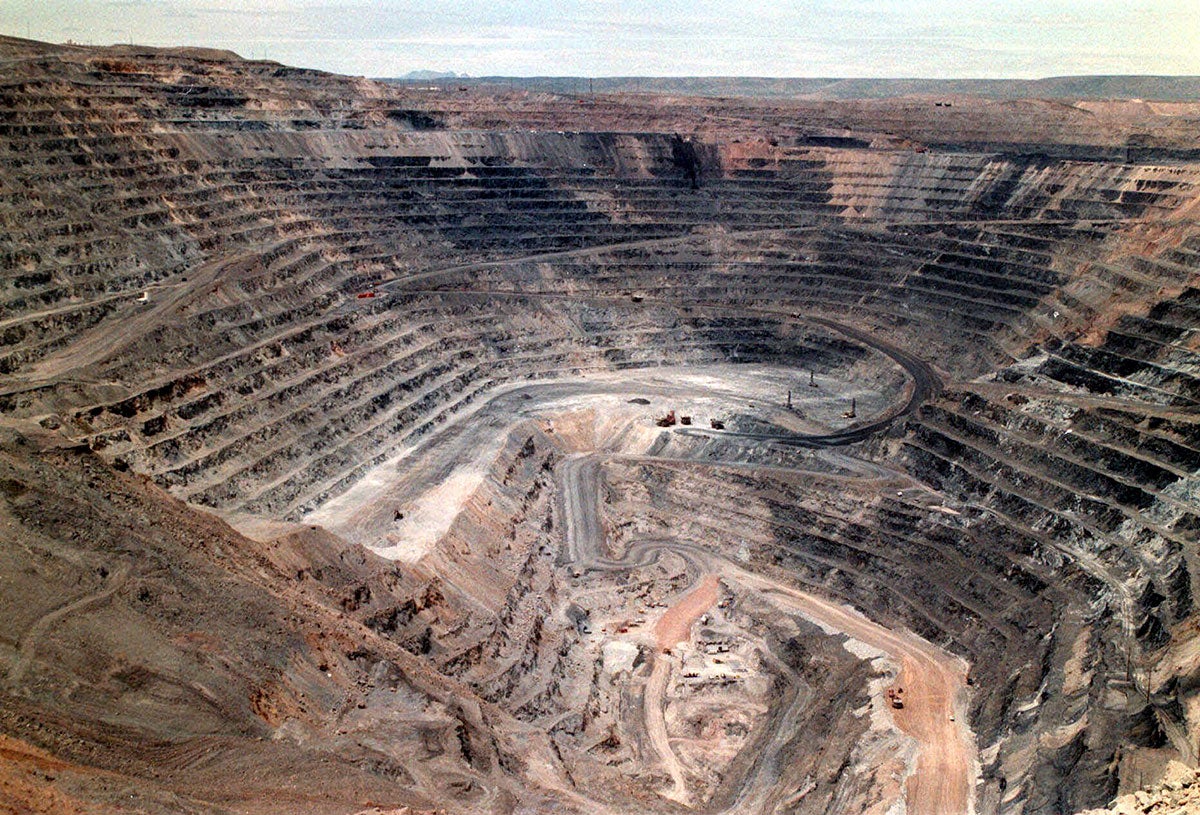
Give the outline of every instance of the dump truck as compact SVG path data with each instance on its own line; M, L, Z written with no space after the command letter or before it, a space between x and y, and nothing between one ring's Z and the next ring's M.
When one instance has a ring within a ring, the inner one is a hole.
M680 418L680 425L688 426L692 424L692 417L689 415L682 415Z
M725 425L723 421L718 419L713 418L710 422L712 429L719 430L725 430Z
M904 708L903 693L903 688L897 687L887 689L887 697L892 708L896 709L900 709Z
M655 421L658 427L670 427L675 425L677 421L676 418L676 414L674 410L669 410L666 415Z

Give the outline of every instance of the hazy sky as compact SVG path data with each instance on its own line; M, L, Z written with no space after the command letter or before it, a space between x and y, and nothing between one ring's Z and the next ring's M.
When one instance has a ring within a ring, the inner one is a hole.
M370 76L392 76L423 68L460 71L475 75L675 75L999 77L1029 78L1086 73L1200 74L1200 0L957 0L797 0L788 3L763 0L443 0L0 0L0 32L46 40L106 44L133 40L141 44L215 46L291 64Z

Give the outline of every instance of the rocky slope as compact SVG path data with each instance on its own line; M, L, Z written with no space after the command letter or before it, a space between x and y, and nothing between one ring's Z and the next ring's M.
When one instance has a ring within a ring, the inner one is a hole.
M1123 796L1113 801L1110 808L1090 810L1080 815L1149 815L1153 813L1160 815L1185 815L1200 809L1200 778L1195 770L1174 762L1167 769L1161 781L1147 789Z

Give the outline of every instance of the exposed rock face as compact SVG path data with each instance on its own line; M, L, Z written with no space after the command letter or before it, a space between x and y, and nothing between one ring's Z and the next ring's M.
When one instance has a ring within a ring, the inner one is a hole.
M0 39L7 72L0 88L0 526L2 530L0 788L33 811L110 811L134 795L146 812L563 811L891 812L903 796L910 811L1071 813L1153 781L1168 758L1195 765L1200 704L1195 598L1200 517L1200 167L1192 107L976 101L782 102L422 92L208 53L39 47ZM1180 807L1190 788L1174 774L1165 782ZM908 684L906 706L887 703L896 685Z
M1160 815L1184 815L1200 810L1200 774L1194 769L1173 761L1167 768L1161 781L1147 789L1124 795L1113 801L1110 808L1089 810L1079 815L1149 815L1153 813Z

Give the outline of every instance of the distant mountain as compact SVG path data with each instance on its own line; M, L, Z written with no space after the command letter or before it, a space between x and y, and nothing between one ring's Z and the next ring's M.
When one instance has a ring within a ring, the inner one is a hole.
M415 70L409 72L393 81L425 81L466 78L469 75L452 72L444 72L429 70Z
M398 79L384 79L397 82L453 80L457 83L476 86L495 85L533 91L570 94L597 93L643 93L727 97L842 99L872 99L905 96L941 96L968 95L996 99L1038 98L1068 100L1097 99L1138 99L1152 101L1200 101L1200 76L1139 76L1131 75L1054 77L1032 80L999 79L847 78L691 77L468 77L424 71L411 73Z

